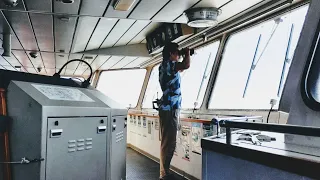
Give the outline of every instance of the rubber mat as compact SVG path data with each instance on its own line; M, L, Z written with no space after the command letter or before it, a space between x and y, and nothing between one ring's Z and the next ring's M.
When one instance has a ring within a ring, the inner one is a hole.
M130 148L127 148L127 152L126 167L127 175L126 179L129 180L158 180L159 178L159 164L148 158ZM186 179L180 176L176 175L175 175L175 180L184 180Z

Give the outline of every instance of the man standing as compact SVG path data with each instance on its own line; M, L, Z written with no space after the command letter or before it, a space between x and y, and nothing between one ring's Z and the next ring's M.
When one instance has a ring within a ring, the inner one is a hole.
M161 99L161 104L159 108L160 125L161 135L160 163L160 179L166 180L168 179L172 179L172 175L169 171L171 162L176 146L176 137L179 125L179 116L181 105L181 96L180 83L181 81L179 72L189 68L190 66L190 49L185 49L183 53L184 58L182 62L178 62L180 57L180 53L178 48L178 44L174 43L168 43L164 48L162 53L163 57L163 61L159 67L159 80L163 95Z

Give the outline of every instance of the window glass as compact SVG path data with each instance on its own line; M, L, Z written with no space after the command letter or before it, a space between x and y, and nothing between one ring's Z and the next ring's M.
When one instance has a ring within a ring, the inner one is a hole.
M143 108L152 108L152 101L153 101L158 98L160 99L162 96L162 92L161 87L159 81L159 63L158 65L154 66L151 73L147 87L143 102Z
M210 109L270 109L270 99L275 99L279 101L288 71L302 28L308 7L305 6L274 20L269 21L230 36L226 45L223 57L216 82L209 105ZM279 107L277 103L274 108Z
M132 70L125 70L109 71L105 71L101 73L100 78L97 85L97 89L102 92L107 96L117 102L125 106L126 107L136 107L140 94L144 80L146 72L146 70L144 69L134 69Z
M182 108L195 108L193 107L199 108L202 104L205 91L207 87L210 76L213 66L218 49L219 45L219 42L215 42L211 44L199 49L195 51L195 54L191 58L191 63L190 68L181 73L181 80L182 102ZM157 97L161 98L162 92L159 82L159 64L153 68L147 88L143 103L143 108L152 108L152 101L156 99ZM195 102L198 104L195 107Z

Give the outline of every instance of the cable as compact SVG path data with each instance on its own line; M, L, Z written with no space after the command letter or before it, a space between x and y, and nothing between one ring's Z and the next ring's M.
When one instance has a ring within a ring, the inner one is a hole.
M87 80L86 79L83 83L82 81L82 86L83 88L87 88L90 84L90 81L93 74L93 71L91 65L87 62L81 59L74 59L72 60L71 60L64 64L60 70L59 71L59 72L54 74L53 77L57 77L60 78L60 75L62 71L69 63L77 61L85 63L90 69L90 75Z
M271 107L268 113L267 119L267 123L269 123L269 119L271 112L273 108L273 105L271 105Z

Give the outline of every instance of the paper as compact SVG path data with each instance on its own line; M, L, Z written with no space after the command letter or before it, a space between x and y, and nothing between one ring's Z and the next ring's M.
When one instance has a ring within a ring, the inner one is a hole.
M148 120L148 134L151 134L151 122L152 121Z
M192 152L196 153L197 154L201 154L202 151L201 146L201 138L202 134L201 123L192 123L191 140L191 144Z
M146 128L146 117L143 117L143 127Z
M159 130L159 119L155 119L155 130Z
M188 161L190 161L190 136L191 130L190 126L182 126L181 131L181 146L182 144L183 153L184 153L182 158Z
M93 102L95 101L93 100L86 95L84 93L77 89L65 87L52 86L46 85L32 84L33 88L34 87L44 95L48 98L52 100L56 100L73 101Z

